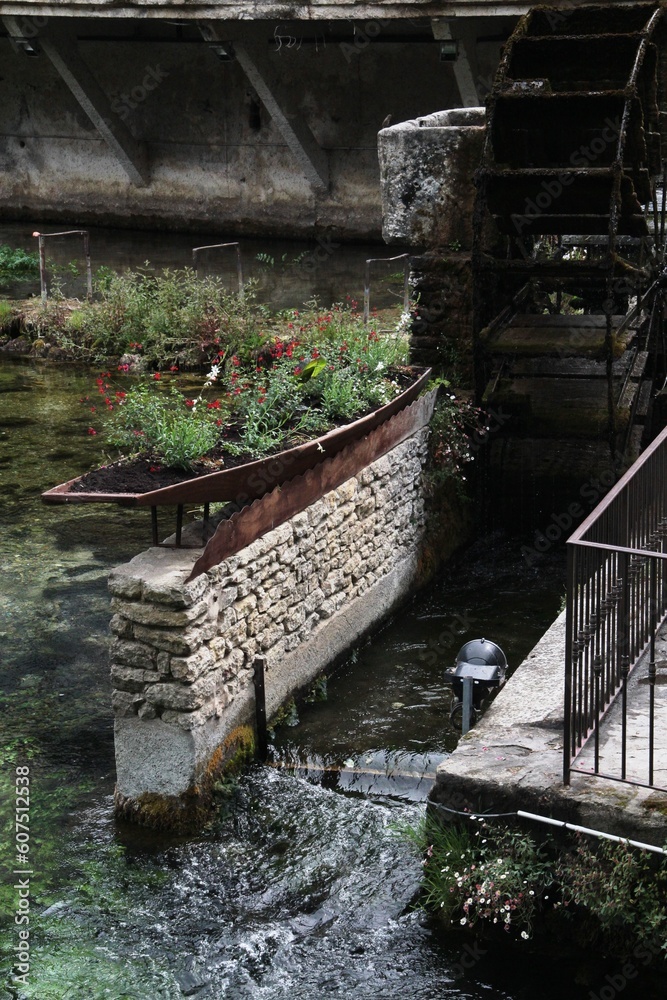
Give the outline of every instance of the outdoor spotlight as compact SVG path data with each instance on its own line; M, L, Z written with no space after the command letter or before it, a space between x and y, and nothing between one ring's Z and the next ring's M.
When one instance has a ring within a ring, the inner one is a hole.
M458 56L458 41L454 39L448 39L440 42L439 58L441 62L457 61Z
M234 54L233 47L231 42L214 42L209 45L211 50L221 61L226 62L234 60Z
M464 735L474 722L475 715L480 709L484 698L493 690L502 687L505 682L507 669L507 659L501 648L495 642L482 638L466 642L459 651L453 666L445 670L444 680L452 685L454 700L450 715L452 721L458 712L462 712L462 730Z

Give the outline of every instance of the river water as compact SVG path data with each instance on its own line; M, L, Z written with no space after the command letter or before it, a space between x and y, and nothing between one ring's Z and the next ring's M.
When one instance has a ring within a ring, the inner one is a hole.
M0 493L4 501L0 542L0 701L3 806L2 967L0 998L152 1000L193 996L218 1000L309 1000L331 996L345 1000L463 998L492 1000L579 999L606 985L597 962L550 965L539 957L492 949L476 954L464 937L443 938L415 905L421 865L399 828L420 820L427 781L419 778L457 744L441 673L465 638L484 634L500 643L515 666L554 619L563 594L562 557L555 547L536 568L520 555L527 537L497 526L353 654L320 690L325 699L299 706L276 731L272 743L273 765L255 766L220 794L219 807L208 828L195 838L175 839L113 821L114 759L108 664L108 570L148 546L150 534L147 514L113 507L45 507L40 492L97 464L105 456L97 438L88 435L84 396L90 391L94 373L44 362L6 360L0 363ZM16 766L30 772L31 967L27 985L18 985L9 972L16 938L13 835L13 786ZM419 654L437 647L442 661L431 667Z

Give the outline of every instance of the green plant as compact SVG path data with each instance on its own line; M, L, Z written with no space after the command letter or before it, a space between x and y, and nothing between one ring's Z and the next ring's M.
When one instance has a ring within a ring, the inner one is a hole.
M39 276L39 255L35 252L29 252L19 248L15 249L3 243L0 247L0 286L11 281L27 281Z
M147 263L144 268L119 274L100 268L95 277L95 301L83 303L65 324L62 334L84 354L103 359L130 351L141 354L148 364L156 367L201 365L222 351L230 351L248 355L257 350L263 342L267 311L254 302L252 285L246 285L244 300L228 292L219 278L211 277L198 279L193 269L165 270L157 274L150 271Z
M191 468L193 462L205 455L215 447L220 437L222 423L216 405L203 403L200 396L197 401L187 400L174 384L166 390L158 391L145 379L140 384L127 392L118 394L114 415L110 419L107 431L109 441L127 453L145 452L167 466L187 470Z
M432 818L427 820L412 841L427 843L423 880L424 904L427 909L436 911L446 922L472 926L484 921L525 938L530 936L543 899L548 900L553 881L553 871L544 847L519 831L489 827L486 823L472 824L468 821L466 826L444 825Z
M488 822L482 816L465 820L465 825L443 822L431 814L419 826L403 828L400 832L423 855L422 906L451 926L496 926L527 940L546 917L575 920L577 939L597 948L611 949L620 955L628 953L644 938L662 942L662 948L667 954L667 860L660 861L623 843L577 838L558 843L526 831ZM552 933L553 920L547 925Z
M451 391L447 380L441 379L433 383L441 386L430 425L428 478L429 492L433 493L445 480L452 479L459 483L465 481L464 469L474 459L475 449L489 431L485 421L486 415L466 397Z

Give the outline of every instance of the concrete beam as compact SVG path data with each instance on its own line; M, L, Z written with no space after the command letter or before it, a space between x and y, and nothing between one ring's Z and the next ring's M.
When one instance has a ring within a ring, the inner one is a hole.
M47 28L44 32L31 34L28 41L31 46L36 46L45 54L121 165L131 182L138 187L146 186L150 181L145 145L134 138L125 124L112 110L109 100L87 66L79 55L75 37L64 30ZM2 17L4 26L18 47L25 47L26 39L22 25L13 17Z
M468 41L464 38L452 35L450 24L447 20L434 18L431 22L434 38L441 41L450 40L456 40L458 44L458 56L452 64L455 78L460 94L463 107L480 107L480 101L473 72L471 68L471 55Z
M415 0L394 0L382 4L380 8L376 0L313 0L286 8L282 0L261 0L251 6L244 0L124 0L16 0L0 1L0 15L16 15L24 17L91 17L161 19L167 17L195 21L207 19L247 21L252 18L257 20L284 19L310 21L315 20L377 20L380 9L382 19L397 19L436 16L442 17L515 16L527 12L534 3L529 0L461 0L419 3ZM560 0L563 6L571 6L573 0ZM621 3L631 4L637 0L617 0Z
M266 45L261 42L244 38L233 41L233 52L235 57L286 143L314 191L320 194L329 193L329 170L326 156L299 112L289 110L291 101L286 89L279 81L267 57ZM209 23L199 25L203 36L209 42L225 42L217 27Z

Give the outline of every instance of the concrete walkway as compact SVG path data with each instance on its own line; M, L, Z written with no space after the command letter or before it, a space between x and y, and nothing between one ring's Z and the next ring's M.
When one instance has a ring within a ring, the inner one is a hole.
M454 753L438 767L431 799L451 808L479 812L500 812L521 809L663 846L667 839L667 793L582 774L573 774L569 788L562 781L564 651L565 647L565 616L563 612L523 662L475 726L460 742ZM640 741L647 732L648 687L645 681L647 662L636 667L629 689L628 776L646 781L647 758ZM660 666L656 688L656 745L655 782L667 786L667 666ZM614 707L604 721L601 736L601 769L613 773L620 758L620 707ZM667 658L667 634L664 630L659 642L658 661ZM584 752L579 765L593 767L592 747Z

